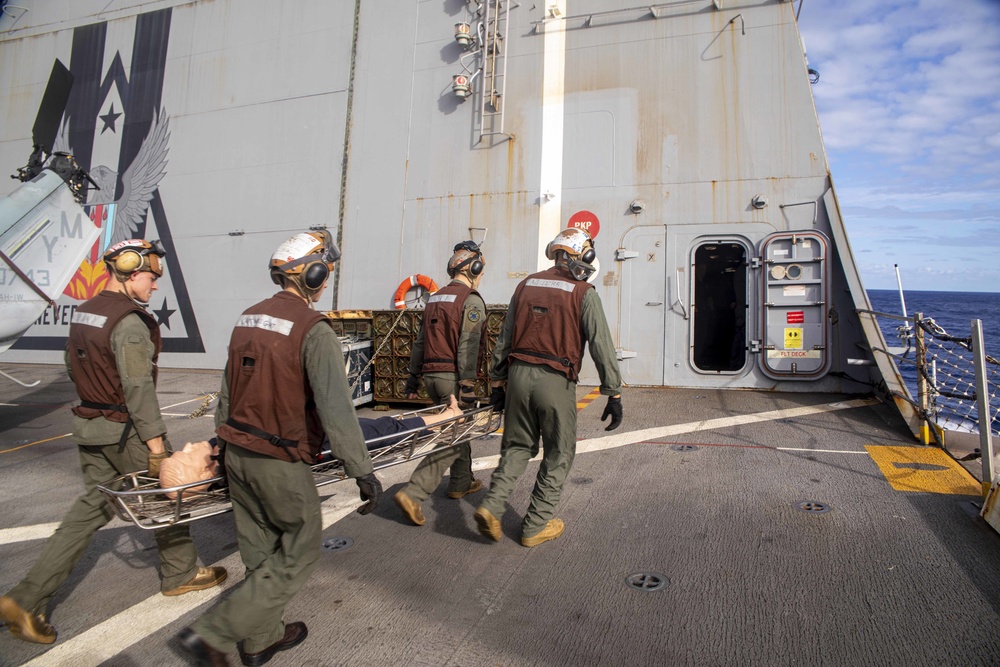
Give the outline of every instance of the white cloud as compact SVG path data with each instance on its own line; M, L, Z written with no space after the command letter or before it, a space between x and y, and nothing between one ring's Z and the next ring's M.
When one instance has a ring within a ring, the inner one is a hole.
M1000 247L1000 2L993 0L842 0L835 2L806 2L799 21L811 68L820 71L821 79L813 89L834 178L856 254L921 258L921 275L954 282L937 288L1000 291L1000 273L981 251ZM863 277L884 278L884 269L877 264L862 264ZM954 267L966 265L964 274Z

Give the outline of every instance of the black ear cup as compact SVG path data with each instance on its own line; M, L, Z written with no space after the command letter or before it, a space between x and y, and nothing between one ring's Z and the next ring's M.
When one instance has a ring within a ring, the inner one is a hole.
M476 257L470 258L449 269L448 270L448 275L452 278L460 272L464 267L469 266L469 271L472 276L475 277L481 274L485 267L485 263L481 260L481 256L477 255Z
M305 287L311 290L315 290L320 288L329 275L329 268L324 262L314 262L307 267L303 273L303 280Z
M581 256L581 261L586 264L592 264L596 257L596 253L593 248L589 248L585 250Z

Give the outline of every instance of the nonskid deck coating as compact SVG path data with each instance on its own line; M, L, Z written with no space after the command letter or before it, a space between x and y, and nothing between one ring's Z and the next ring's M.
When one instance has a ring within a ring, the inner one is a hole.
M312 578L288 607L287 620L306 620L311 634L302 646L273 658L272 665L826 665L997 664L1000 660L1000 536L972 515L973 495L895 490L868 448L923 454L900 419L886 406L846 407L861 397L763 392L625 388L623 428L608 434L599 420L605 401L599 396L579 412L579 452L559 505L567 530L560 539L529 550L519 545L519 526L537 466L532 463L502 517L504 540L494 545L477 534L472 516L478 494L456 501L444 497L444 485L424 504L427 526L409 526L390 501L365 518L355 513L357 490L349 481L324 489L324 538L351 537L350 549L323 553ZM55 601L51 617L60 634L54 647L32 646L0 633L0 665L184 665L170 638L217 599L213 590L169 600L158 595L154 540L144 531L116 522L100 532ZM81 489L75 453L68 437L39 442L68 432L72 387L57 367L17 366L18 378L44 378L35 390L0 384L0 417L0 451L0 475L0 589L7 590L26 572L41 548L44 526L24 538L29 527L57 523ZM160 401L171 414L188 414L218 385L218 374L165 371L160 386ZM236 585L241 568L229 515L196 523L193 534L204 562L227 564ZM205 437L211 430L211 418L167 417L172 443ZM657 574L670 582L662 590L647 592L628 587L627 576ZM388 495L402 487L415 463L380 472ZM476 443L472 453L482 467L499 453L499 437ZM967 474L940 463L889 466L903 472ZM816 515L797 508L802 501L824 503L831 511ZM610 439L625 441L619 447L596 447ZM646 429L669 435L645 439ZM578 388L582 404L592 388Z

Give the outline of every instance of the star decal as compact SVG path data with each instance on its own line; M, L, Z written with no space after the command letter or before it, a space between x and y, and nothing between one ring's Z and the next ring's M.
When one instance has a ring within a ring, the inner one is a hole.
M104 126L101 131L102 135L108 128L115 134L115 121L123 114L119 113L115 113L113 102L108 113L99 117L104 122Z
M167 305L167 301L165 298L160 309L152 311L155 313L157 319L157 323L162 326L166 326L167 329L170 329L169 319L172 314L176 312L176 309L169 309Z

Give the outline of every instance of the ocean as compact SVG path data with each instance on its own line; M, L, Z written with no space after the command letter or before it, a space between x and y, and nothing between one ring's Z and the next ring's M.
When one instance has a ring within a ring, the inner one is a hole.
M904 291L907 314L912 317L915 312L920 312L933 319L951 335L965 337L970 336L970 322L976 318L982 321L987 352L996 358L1000 358L1000 293L981 293L930 291ZM873 310L896 315L902 315L899 292L895 290L867 290ZM894 333L895 326L902 322L887 319L880 323L884 332L894 332L886 337L888 345L899 345Z
M1000 360L1000 293L978 293L931 291L904 291L907 315L911 317L917 311L932 319L951 336L966 338L971 335L971 321L979 319L982 323L986 353ZM975 421L978 414L974 403L940 396L937 403L941 411L940 423L947 428L956 428L962 430L975 430L969 422ZM895 290L867 290L874 311L902 316L899 292ZM948 377L947 362L941 362L938 368L939 385L963 393L971 393L973 388L963 383L972 381L971 374L956 382ZM993 433L1000 433L1000 419L996 418L1000 403L997 367L987 364L987 370L991 380L991 407L994 414ZM888 346L904 346L895 330L903 321L887 318L878 318ZM915 365L908 363L899 364L901 374L914 398L917 394ZM913 360L914 352L910 351L906 357Z

